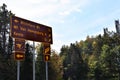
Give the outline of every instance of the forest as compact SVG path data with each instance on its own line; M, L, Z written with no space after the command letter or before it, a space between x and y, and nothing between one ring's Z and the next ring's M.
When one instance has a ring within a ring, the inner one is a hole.
M91 36L91 37L88 35L85 40L76 41L75 43L71 43L70 46L66 45L63 45L61 48L60 53L52 49L51 52L51 57L49 62L48 63L48 79L51 80L120 80L120 32L118 28L116 28L116 32L112 31L108 31L108 28L104 28L106 29L103 29L103 35L99 34L95 36ZM7 10L7 6L6 4L2 4L4 5L0 6L0 80L16 80L17 78L17 63L14 59L14 53L13 55L14 45L14 40L10 35L10 16L16 14L14 14L10 11ZM33 78L33 68L32 64L33 64L32 58L32 54L33 46L26 42L25 51L25 58L20 64L20 80L32 80ZM38 44L36 47L37 56L36 59L35 63L36 65L36 74L36 80L46 80L45 72L45 64L43 52L43 46L42 44ZM119 21L116 21L116 23L119 23Z

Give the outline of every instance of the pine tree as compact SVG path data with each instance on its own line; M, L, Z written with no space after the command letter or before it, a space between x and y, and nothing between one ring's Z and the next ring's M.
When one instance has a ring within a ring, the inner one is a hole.
M11 11L9 11L5 8L7 8L7 5L6 4L2 4L4 5L0 6L0 76L1 74L0 79L3 80L15 80L16 78L16 64L14 60L13 61L13 57L10 56L12 56L11 53L12 55L13 45L13 41L11 37L10 36L10 16L14 14L11 13Z
M36 80L45 80L46 78L45 74L46 75L45 71L46 73L45 68L44 56L43 51L43 45L41 44L42 45L38 45L37 50L38 56L37 54L36 65Z
M33 70L32 63L33 65L32 60L32 52L31 47L27 42L26 47L25 55L25 59L22 63L21 70L21 80L33 80Z
M13 41L12 38L10 36L10 16L14 14L11 13L11 11L9 11L6 9L7 5L6 4L2 4L4 5L0 7L0 44L1 42L0 46L0 50L2 55L4 55L4 57L8 57L11 53L12 55L13 43L12 45Z

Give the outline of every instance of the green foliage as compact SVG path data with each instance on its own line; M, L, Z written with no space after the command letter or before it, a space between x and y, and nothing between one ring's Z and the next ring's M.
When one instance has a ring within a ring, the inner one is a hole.
M0 53L0 79L3 80L16 80L16 61L15 63L14 59L5 59Z
M53 50L52 51L51 55L51 59L49 63L49 79L52 80L60 80L62 77L62 73L61 75L62 72L61 68L62 70L62 63L58 54L56 54L58 53Z
M13 45L13 41L11 37L10 36L10 16L14 14L11 13L11 11L9 11L5 8L7 8L7 6L8 5L4 4L0 7L0 52L3 56L4 57L8 59L9 58L10 58L11 53L12 55Z
M109 32L103 35L104 36L99 35L93 38L92 36L91 39L88 35L85 41L76 42L75 44L71 44L70 46L67 46L67 49L64 45L61 49L62 56L61 57L61 53L60 56L61 59L64 55L63 64L63 79L65 80L76 80L75 77L77 77L77 78L77 80L88 80L116 80L120 79L120 44L120 38L119 34L118 34L114 32ZM72 77L74 74L74 79ZM76 76L80 76L78 77Z
M87 64L83 62L83 61L80 50L79 49L75 44L71 44L68 50L68 54L66 51L66 55L67 54L64 60L63 61L63 79L66 80L70 79L73 80L85 80L87 75L88 67L87 69Z
M21 70L20 74L21 72L20 76L21 74L20 79L23 80L33 80L33 69L32 65L33 67L32 62L32 57L33 59L32 55L32 51L31 47L27 42L26 47L25 56L25 60L21 62Z
M4 3L1 7L0 5L0 80L16 80L16 63L13 58L12 52L13 48L13 41L11 37L9 36L10 32L9 34L10 28L10 15L12 15L11 11L9 11L6 9L7 7Z
M68 52L69 47L64 45L63 45L61 49L61 51L59 55L61 56L66 55L67 55L66 52Z
M36 80L45 80L46 79L45 76L46 78L45 74L46 75L45 71L46 73L45 69L45 65L43 51L43 45L41 44L40 43L37 47L37 53L36 66Z

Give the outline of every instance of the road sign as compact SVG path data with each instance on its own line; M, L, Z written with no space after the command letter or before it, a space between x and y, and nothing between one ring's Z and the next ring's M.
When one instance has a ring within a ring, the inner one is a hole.
M25 40L21 39L15 39L15 51L25 52Z
M44 61L50 61L50 55L44 55Z
M15 51L14 56L15 60L23 60L25 56L24 52L25 54L25 40L21 39L15 39Z
M50 44L46 43L43 43L44 47L44 61L49 61L50 60L50 56L51 52Z
M15 38L20 38L30 40L39 42L43 42L52 44L53 43L52 36L52 28L44 25L33 22L25 19L14 16L12 16L11 19L11 36Z
M50 44L46 43L44 43L44 54L46 55L50 55L51 53L51 51Z
M24 60L25 56L26 55L22 52L14 52L14 56L15 60Z

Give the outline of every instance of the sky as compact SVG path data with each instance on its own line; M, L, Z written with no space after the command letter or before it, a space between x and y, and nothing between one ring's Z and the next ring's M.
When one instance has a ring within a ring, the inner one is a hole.
M65 45L70 45L70 43L75 43L76 41L85 40L88 35L91 36L95 36L101 34L103 34L103 28L108 28L109 31L115 31L115 20L119 20L120 18L120 0L0 0L0 5L1 7L4 2L7 6L7 9L12 11L16 16L32 21L52 27L53 39L52 49L56 50L59 53L62 46Z

